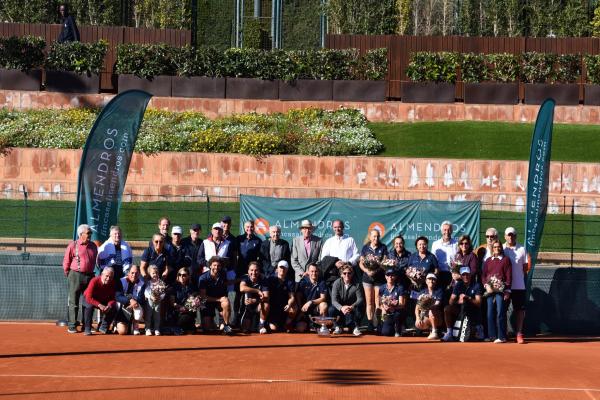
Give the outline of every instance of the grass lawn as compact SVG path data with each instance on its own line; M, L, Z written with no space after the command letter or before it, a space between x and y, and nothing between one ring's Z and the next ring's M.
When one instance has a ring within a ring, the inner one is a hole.
M528 124L493 122L478 122L426 122L404 123L370 123L369 127L373 130L375 137L385 145L385 150L378 155L394 157L441 158L468 159L528 160L534 124ZM600 127L593 125L577 125L555 124L553 132L552 160L575 162L600 162Z
M164 215L168 215L174 225L181 225L186 233L190 224L197 222L202 224L204 233L209 232L208 225L218 220L224 215L232 216L233 224L232 232L238 232L239 216L239 202L157 202L135 203L123 203L119 223L123 227L126 240L146 240L154 233L159 218ZM39 238L70 238L73 231L74 202L46 200L48 201L30 201L28 211L28 237ZM541 251L569 251L571 244L571 224L570 215L548 215L541 246ZM575 252L599 252L598 242L600 241L600 217L576 215L574 227L575 237ZM23 237L24 229L24 211L23 202L18 200L0 200L0 225L2 229L1 237ZM484 232L487 227L493 226L501 230L508 226L514 226L520 233L524 232L524 213L488 211L481 212L481 222L480 243L484 243Z

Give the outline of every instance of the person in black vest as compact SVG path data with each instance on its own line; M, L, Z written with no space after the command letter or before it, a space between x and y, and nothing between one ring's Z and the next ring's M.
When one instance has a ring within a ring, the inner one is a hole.
M67 5L62 3L59 7L61 31L57 39L58 43L63 43L67 42L80 41L80 35L73 16L69 14Z

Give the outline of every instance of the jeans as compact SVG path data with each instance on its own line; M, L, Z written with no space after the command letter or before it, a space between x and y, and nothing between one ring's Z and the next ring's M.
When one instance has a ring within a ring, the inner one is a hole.
M92 277L91 275L87 275L76 271L70 270L67 277L68 289L68 327L71 329L75 329L79 310L80 299L87 287Z
M113 304L106 312L102 313L102 321L101 325L99 329L106 331L110 325L112 323L117 311L116 304ZM84 328L85 332L90 332L91 330L93 315L95 307L90 305L84 301Z
M336 318L336 324L341 327L347 327L351 329L355 328L361 321L363 317L362 311L359 307L355 307L351 313L345 314L338 310L333 306L329 306L328 311L328 316L332 318Z
M495 293L487 296L487 311L488 333L489 338L497 338L502 340L506 340L506 329L507 313L503 293Z

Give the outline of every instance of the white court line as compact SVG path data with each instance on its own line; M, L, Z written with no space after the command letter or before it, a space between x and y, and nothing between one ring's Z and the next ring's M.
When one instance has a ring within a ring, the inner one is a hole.
M199 377L174 377L152 376L120 376L98 375L69 375L47 374L0 374L0 377L9 378L49 378L72 379L103 379L126 380L134 379L138 380L142 379L170 381L193 381L206 382L210 381L225 382L271 383L289 383L338 384L371 384L395 386L408 387L423 387L446 388L469 389L494 389L517 390L550 391L581 392L585 392L591 396L591 392L596 392L600 393L600 388L578 388L556 387L520 386L469 385L453 384L419 383L405 383L390 381L354 381L348 382L344 381L318 380L273 379L257 378L221 378Z

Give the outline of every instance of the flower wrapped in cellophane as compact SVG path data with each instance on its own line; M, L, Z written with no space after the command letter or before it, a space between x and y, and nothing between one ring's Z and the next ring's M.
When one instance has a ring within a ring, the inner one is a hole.
M159 279L155 282L151 282L150 293L151 291L151 300L156 303L163 299L165 295L166 291L166 286L165 282Z
M426 275L424 269L419 267L409 266L406 270L406 275L409 279L415 289L419 290L423 288L425 284L425 279Z
M375 275L378 271L382 270L382 259L379 257L372 254L368 254L365 258L364 256L363 264L366 269L367 269L366 273L370 276L371 276Z
M429 313L429 312L435 305L436 301L431 294L424 293L420 295L419 296L417 300L417 306L419 307L420 311L420 318L423 319L427 317Z
M197 311L205 308L206 300L206 298L203 298L199 296L194 295L190 295L186 300L184 307L185 307L187 311L192 312L198 312Z
M503 293L505 289L506 286L504 282L499 278L495 275L494 275L489 278L485 285L486 291L483 296L488 296L497 293Z

